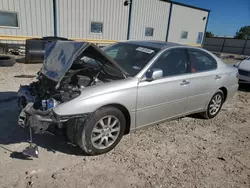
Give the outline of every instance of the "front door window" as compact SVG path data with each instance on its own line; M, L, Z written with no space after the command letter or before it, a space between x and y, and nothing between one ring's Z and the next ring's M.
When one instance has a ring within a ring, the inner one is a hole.
M186 49L176 49L168 51L161 56L153 65L151 68L152 69L161 69L163 72L163 77L175 76L184 74L188 73L188 66L187 62L188 62L187 58L187 54L185 50Z

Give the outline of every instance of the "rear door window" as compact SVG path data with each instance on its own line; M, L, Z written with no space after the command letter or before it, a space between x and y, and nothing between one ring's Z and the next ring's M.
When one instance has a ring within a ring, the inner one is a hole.
M214 70L217 68L217 62L212 56L205 52L201 50L195 49L188 49L189 60L189 64L191 69L191 73L195 73Z

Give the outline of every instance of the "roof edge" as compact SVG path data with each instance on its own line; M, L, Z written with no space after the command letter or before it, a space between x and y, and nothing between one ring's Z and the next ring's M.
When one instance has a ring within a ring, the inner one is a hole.
M203 8L198 7L191 5L186 4L174 1L168 0L159 0L162 1L167 2L178 5L186 7L195 9L204 11L209 12L211 12L211 10Z

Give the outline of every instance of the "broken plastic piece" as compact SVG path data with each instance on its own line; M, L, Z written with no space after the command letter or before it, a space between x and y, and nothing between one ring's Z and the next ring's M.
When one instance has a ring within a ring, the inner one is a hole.
M27 156L34 157L38 158L38 154L39 154L38 150L38 146L37 145L33 143L32 135L32 131L31 127L29 127L30 135L30 145L24 149L22 153Z
M38 154L39 154L37 145L31 143L29 146L24 149L22 153L27 156L38 158Z

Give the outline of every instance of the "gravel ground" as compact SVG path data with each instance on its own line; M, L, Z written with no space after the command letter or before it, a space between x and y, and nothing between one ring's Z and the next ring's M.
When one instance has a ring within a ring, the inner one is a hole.
M239 91L231 101L224 105L222 111L215 119L205 120L194 117L188 117L168 122L141 130L129 135L125 136L115 149L107 154L93 157L84 156L80 150L64 142L62 138L48 135L35 135L34 140L39 147L40 155L38 159L23 158L18 152L22 151L27 145L28 138L28 131L17 126L17 118L18 114L15 100L3 101L7 98L13 99L20 84L27 84L35 78L16 78L15 76L23 74L34 75L39 69L41 65L37 64L33 65L17 64L13 67L7 68L0 68L0 161L0 187L10 188L15 187L70 187L74 188L83 187L160 187L218 187L222 188L237 187L250 188L250 91Z

